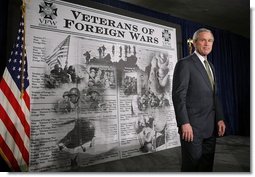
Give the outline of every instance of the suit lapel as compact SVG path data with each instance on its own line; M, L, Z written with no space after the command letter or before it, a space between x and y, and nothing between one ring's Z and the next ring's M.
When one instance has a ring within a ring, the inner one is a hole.
M195 66L200 73L204 79L204 80L207 84L210 89L212 89L211 86L209 78L207 73L203 65L199 59L196 54L193 54L192 57L193 63L194 61Z

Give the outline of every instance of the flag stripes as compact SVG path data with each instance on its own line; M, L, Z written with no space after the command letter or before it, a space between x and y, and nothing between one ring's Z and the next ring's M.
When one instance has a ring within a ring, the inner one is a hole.
M6 83L5 80L2 80L2 88L5 88L3 89L2 90L8 99L7 99L11 104L11 105L15 111L18 116L17 119L18 117L20 121L24 127L25 131L27 136L30 137L30 126L26 119L25 115L22 109L22 108L13 94L9 87ZM7 110L9 108L8 106Z
M4 158L9 166L11 167L13 171L21 171L19 167L19 165L11 150L2 137L1 135L0 138L0 146L1 150L0 152L4 154L4 156L3 154ZM1 120L0 123L1 125Z
M23 137L24 141L28 142L29 141L29 137L27 136L24 128L22 124L18 119L17 117L18 117L16 113L13 109L13 107L9 104L11 103L8 103L0 105L5 113L6 111L4 110L8 110L8 117L4 117L4 113L1 114L2 120L3 122L7 119L9 118L11 122L11 123L15 124L15 127L19 134L19 135ZM29 144L24 144L27 149L29 149ZM0 96L4 98L3 94L0 90Z
M1 119L9 134L12 138L14 142L10 141L10 143L9 145L13 147L18 148L21 153L17 153L20 154L21 154L23 158L27 165L29 162L29 152L27 151L27 147L25 147L23 140L21 136L17 130L16 127L6 112L0 104L0 109ZM10 138L9 136L7 140L7 137L6 140L7 142ZM15 145L14 143L15 141Z

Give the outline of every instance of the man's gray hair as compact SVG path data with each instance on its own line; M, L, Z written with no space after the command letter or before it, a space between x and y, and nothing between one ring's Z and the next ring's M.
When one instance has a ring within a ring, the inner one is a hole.
M205 28L201 28L197 30L193 35L193 42L196 42L198 39L198 35L203 32L207 32L211 33L214 40L214 38L213 33L211 31L211 30Z

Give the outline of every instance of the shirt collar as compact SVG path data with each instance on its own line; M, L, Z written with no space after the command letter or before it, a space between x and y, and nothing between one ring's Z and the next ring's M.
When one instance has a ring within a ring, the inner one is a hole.
M193 52L198 56L198 57L201 62L206 69L206 67L204 61L208 58L206 57L201 55L196 51ZM213 73L211 68L209 64L210 71ZM213 75L212 74L212 76L213 76Z
M201 55L195 50L194 52L198 57L202 64L205 66L204 62L207 58L206 57Z

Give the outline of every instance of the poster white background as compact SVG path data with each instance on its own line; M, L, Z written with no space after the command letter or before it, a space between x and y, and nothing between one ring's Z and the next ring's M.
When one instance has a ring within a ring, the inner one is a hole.
M179 146L179 141L171 95L171 80L175 64L177 60L176 29L171 27L148 22L95 9L59 1L50 2L42 0L30 2L27 6L27 13L26 40L31 89L31 136L30 171L62 171L124 158L141 155Z

